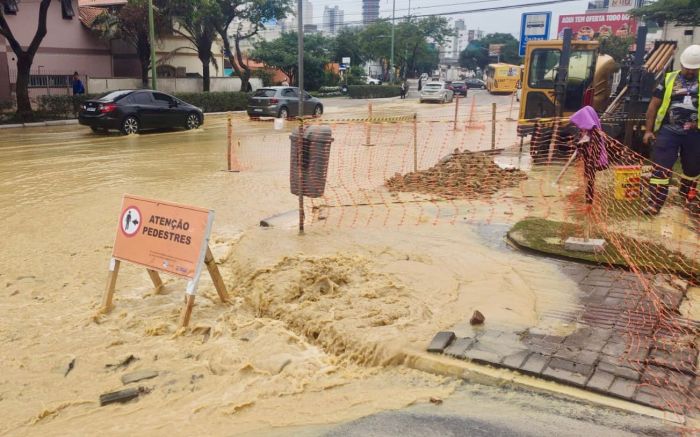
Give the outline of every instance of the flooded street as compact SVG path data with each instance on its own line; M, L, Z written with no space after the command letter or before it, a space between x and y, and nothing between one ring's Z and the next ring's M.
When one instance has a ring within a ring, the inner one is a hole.
M579 292L574 282L559 271L555 264L486 243L475 228L462 222L427 224L405 212L417 225L392 227L379 220L360 226L311 225L303 237L287 227L263 229L257 225L262 218L295 209L298 199L289 193L288 152L280 148L289 132L273 132L271 123L249 121L240 114L234 116L235 137L242 139L243 172L226 173L226 116L207 116L204 127L194 131L157 132L131 136L99 135L75 126L0 130L0 213L2 217L0 261L0 405L3 411L0 435L77 435L141 433L148 436L266 434L291 432L301 435L318 435L341 423L463 394L460 380L402 367L410 351L422 351L435 332L464 323L476 308L486 314L489 326L514 331L537 328L563 333L574 328L543 318L544 313L574 304ZM154 295L145 269L124 265L118 279L114 311L107 315L98 314L123 193L210 208L216 211L211 245L233 299L223 306L208 276L200 284L190 331L176 331L185 282L165 277L165 292ZM99 407L99 394L124 388L119 377L136 370L157 370L158 377L140 383L145 392L137 402ZM491 223L506 225L527 214L523 206L509 205L507 214L497 207L486 212ZM410 102L402 108L436 118L449 117L451 108ZM327 118L364 115L364 106L344 103L326 108ZM385 112L397 111L397 99L376 105ZM510 411L523 425L523 407ZM542 412L548 399L539 399ZM609 423L624 423L608 416Z

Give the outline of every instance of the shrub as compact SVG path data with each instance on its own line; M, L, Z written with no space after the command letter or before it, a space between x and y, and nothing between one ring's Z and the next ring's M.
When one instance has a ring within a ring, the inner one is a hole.
M248 94L240 92L208 92L206 93L176 93L174 96L184 101L200 108L205 112L221 112L246 110L248 101Z
M256 69L251 71L251 78L257 78L261 79L264 87L268 87L273 85L274 72L264 69Z
M351 98L356 99L386 98L400 96L401 91L399 86L381 85L350 85L348 88L348 94Z
M75 118L80 110L80 105L86 101L91 99L98 98L99 95L86 94L84 95L42 95L37 98L39 115L43 117L59 119L64 118Z

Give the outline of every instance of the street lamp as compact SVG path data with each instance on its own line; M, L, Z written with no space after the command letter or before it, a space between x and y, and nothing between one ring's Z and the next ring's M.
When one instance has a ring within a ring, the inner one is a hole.
M394 76L394 58L395 36L395 6L396 0L393 0L392 15L392 22L391 41L391 45L390 68L390 82L393 82Z

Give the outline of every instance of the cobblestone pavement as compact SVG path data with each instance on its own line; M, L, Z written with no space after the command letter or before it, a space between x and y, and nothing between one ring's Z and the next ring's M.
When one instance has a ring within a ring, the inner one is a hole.
M471 337L457 338L450 332L438 333L427 350L459 358L509 369L665 410L694 417L700 416L700 377L698 373L698 346L700 342L700 327L698 323L681 317L679 309L689 285L685 281L665 275L643 275L630 272L562 262L561 267L565 273L577 282L584 295L578 308L556 311L543 315L577 323L578 329L568 336L557 336L535 330L516 333L490 330L487 325Z

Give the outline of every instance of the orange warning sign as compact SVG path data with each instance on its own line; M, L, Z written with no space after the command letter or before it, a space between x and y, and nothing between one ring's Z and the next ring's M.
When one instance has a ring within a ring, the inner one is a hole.
M194 280L198 280L208 245L208 240L213 220L213 211L205 209L129 195L124 195L113 253L114 258L144 266L150 269L172 274Z

